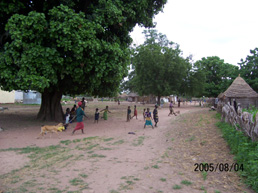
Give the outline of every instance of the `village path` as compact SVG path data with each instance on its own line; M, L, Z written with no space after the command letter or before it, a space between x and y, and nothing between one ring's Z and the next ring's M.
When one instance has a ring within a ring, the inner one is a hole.
M180 115L168 117L168 108L159 109L159 122L158 127L153 129L149 126L143 129L144 122L141 114L143 106L138 110L138 120L134 119L129 122L125 122L127 103L119 107L111 105L108 122L101 120L98 124L94 124L91 115L89 120L85 120L86 134L82 135L79 131L72 136L71 132L76 123L71 124L68 131L60 133L60 139L53 134L52 138L36 139L39 132L37 120L30 125L27 121L29 117L23 116L20 120L15 109L10 109L9 116L17 116L19 124L1 119L0 122L6 130L0 134L0 149L28 147L47 147L51 145L62 145L68 158L59 163L47 158L45 162L39 160L38 166L31 166L31 161L26 155L8 151L0 152L0 175L4 176L0 181L4 190L18 190L22 187L31 192L56 192L64 192L75 191L79 192L106 193L132 192L139 193L147 192L156 193L165 193L176 192L180 193L219 192L245 192L252 193L253 191L245 187L236 173L232 172L196 172L194 163L234 163L233 158L226 143L215 125L215 112L209 112L209 109L189 106L184 106L180 109L175 107L175 111L180 110ZM22 176L17 183L12 183L15 177ZM32 181L36 186L25 186ZM134 131L135 135L127 134ZM43 167L47 162L48 168ZM13 169L18 170L12 174ZM53 153L59 154L59 150ZM94 105L90 108L95 109Z

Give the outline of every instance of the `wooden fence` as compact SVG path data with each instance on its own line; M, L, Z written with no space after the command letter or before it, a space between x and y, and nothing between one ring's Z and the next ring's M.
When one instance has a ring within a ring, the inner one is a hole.
M253 140L251 141L258 140L258 112L255 116L255 119L253 119L253 115L250 113L246 112L242 112L242 109L239 103L236 111L233 105L228 104L230 103L224 104L220 102L218 104L217 110L220 114L221 112L221 121L224 121L230 124L236 128L234 129L245 131L243 132Z

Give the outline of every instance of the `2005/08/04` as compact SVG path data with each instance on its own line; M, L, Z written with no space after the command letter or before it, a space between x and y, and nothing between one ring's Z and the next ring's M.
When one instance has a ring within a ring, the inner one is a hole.
M227 172L236 171L241 171L239 170L243 171L244 169L243 164L234 163L230 164L226 163L216 163L218 164L211 163L207 164L209 163L196 163L194 164L195 168L194 171L202 171L200 172L204 171L209 172L207 171L214 172L218 171L223 172L223 171Z

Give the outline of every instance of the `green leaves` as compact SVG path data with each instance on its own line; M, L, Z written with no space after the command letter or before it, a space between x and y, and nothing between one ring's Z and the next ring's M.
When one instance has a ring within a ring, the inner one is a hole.
M186 75L187 70L190 64L184 59L180 55L182 50L179 50L179 46L167 40L166 36L162 34L158 34L156 30L150 30L144 32L147 39L144 44L139 46L134 49L134 53L133 55L132 62L135 67L135 71L131 81L136 85L134 89L136 91L141 95L148 95L150 94L158 96L164 96L179 92L178 91Z
M57 90L61 91L65 94L69 94L73 95L87 92L89 94L103 96L110 96L117 92L121 79L127 75L127 68L130 62L130 52L128 48L132 40L130 39L129 33L137 23L151 26L153 16L161 10L166 1L162 0L156 1L145 0L141 1L136 0L132 1L111 0L89 1L77 0L62 1L63 5L58 1L47 2L42 0L24 3L18 0L14 0L15 3L1 3L0 17L2 22L0 27L1 35L8 31L8 38L1 42L0 63L0 83L3 89L8 90L18 89L25 90L33 89L41 92ZM17 4L17 9L12 5Z
M258 92L258 48L253 49L255 50L250 50L250 55L247 56L244 62L243 59L241 63L239 63L240 69L240 73L242 78L244 78L249 85L257 92Z
M233 154L235 154L235 161L236 159L238 165L243 166L243 170L242 172L240 168L239 171L241 171L241 176L245 177L244 178L245 183L249 185L256 191L258 191L258 183L257 185L258 177L258 148L258 144L257 142L253 142L241 131L236 130L235 128L226 123L218 122L216 125L222 130L223 136L227 141Z
M203 80L204 84L204 91L203 95L207 97L214 97L218 96L221 92L224 92L237 76L238 71L238 67L224 62L225 61L216 56L212 57L203 58L200 60L195 62L194 66L198 71L202 71L203 72L205 76Z

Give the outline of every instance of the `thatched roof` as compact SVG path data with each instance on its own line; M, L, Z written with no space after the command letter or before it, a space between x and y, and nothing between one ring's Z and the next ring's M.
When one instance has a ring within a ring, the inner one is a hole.
M128 94L128 97L136 97L140 96L136 93L131 92L131 93Z
M223 95L220 94L219 96L222 96L236 98L251 98L258 97L258 94L248 85L244 79L240 77L240 74L233 82L227 90L223 93L222 93Z

